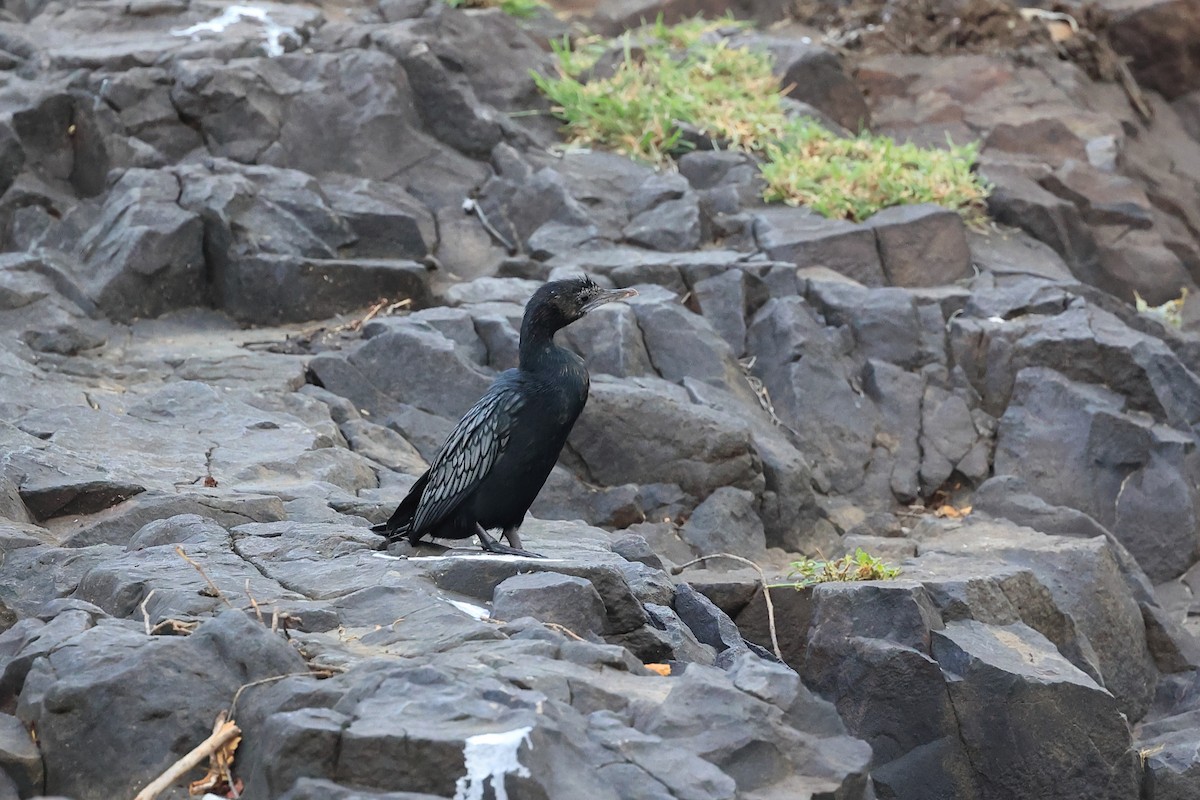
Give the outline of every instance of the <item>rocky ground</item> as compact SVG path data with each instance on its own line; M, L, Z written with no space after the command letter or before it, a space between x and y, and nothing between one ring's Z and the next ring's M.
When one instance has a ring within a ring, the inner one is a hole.
M0 797L128 798L208 736L223 710L243 731L232 772L243 797L297 800L507 796L515 798L956 798L1193 798L1200 794L1200 452L1200 342L1190 301L1180 329L1132 306L1134 290L1154 306L1200 284L1200 70L1196 0L1110 3L1091 43L1072 48L1003 6L992 45L925 29L881 40L869 17L839 16L838 49L767 0L736 6L773 27L740 40L771 50L798 106L834 123L928 141L982 139L981 169L995 185L987 231L933 206L889 209L858 225L759 202L755 166L741 154L697 150L669 174L605 153L563 149L528 72L551 69L547 43L573 28L549 13L520 24L496 10L453 10L434 0L234 6L200 0L6 0L0 37L0 595ZM521 306L542 279L583 272L641 293L570 328L560 337L589 361L592 397L522 536L545 560L381 550L368 525L386 518L458 417L515 357ZM676 569L702 554L737 553L779 577L799 554L835 556L860 546L903 567L898 579L770 591L780 662L758 573L734 562ZM568 3L596 30L705 10L704 3ZM1112 52L1130 59L1125 82L1079 55ZM180 799L199 768L161 796Z

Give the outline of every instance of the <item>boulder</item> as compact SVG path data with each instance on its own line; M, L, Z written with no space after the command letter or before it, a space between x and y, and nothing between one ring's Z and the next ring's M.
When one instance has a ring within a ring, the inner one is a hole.
M497 585L492 602L492 611L497 619L512 620L527 616L561 626L582 637L595 636L603 632L605 619L605 606L592 584L584 578L550 573L535 573L510 577Z
M199 215L176 204L181 188L174 176L150 170L129 170L120 178L101 202L80 206L64 220L57 244L79 258L76 279L98 307L114 320L127 321L137 317L155 316L178 308L206 304L210 290L206 284L206 255L203 249L203 226Z
M962 741L984 796L1010 796L1128 798L1138 793L1141 782L1141 767L1126 724L1112 695L1061 657L1049 641L1025 625L991 626L973 621L955 621L933 634L932 651L947 679L947 689L960 725ZM1063 749L1043 747L1050 740L1060 744ZM1011 747L996 747L997 741L1011 743ZM983 722L983 709L989 709L987 722ZM1081 753L1088 753L1090 760L1080 761Z
M27 724L36 725L45 772L45 791L85 799L109 796L146 783L210 734L216 714L227 707L241 684L304 669L303 661L287 641L239 611L230 610L202 625L191 637L146 637L140 623L104 622L75 636L70 647L63 647L34 663L23 689L17 715ZM108 759L82 760L78 756L79 745L109 755ZM131 738L127 733L135 727L145 735ZM113 762L123 765L119 773L110 769Z
M1127 3L1120 0L1106 0L1102 6L1111 16L1111 43L1116 52L1130 60L1129 68L1140 85L1159 92L1170 100L1200 87L1200 62L1187 43L1200 28L1200 17L1190 5L1169 0L1144 4Z
M722 485L758 491L763 483L760 462L745 424L729 415L690 402L670 385L647 378L636 384L599 379L593 381L588 408L576 424L567 444L595 480L603 484L667 482L676 484L689 494L703 498Z
M1200 557L1200 545L1189 461L1184 456L1191 444L1170 427L1147 424L1123 412L1124 400L1099 387L1076 383L1044 368L1028 368L1018 373L1012 402L1001 419L997 433L995 469L997 473L1014 475L1039 486L1039 494L1050 503L1080 509L1111 529L1153 580L1160 581L1175 577Z
M790 262L799 267L825 267L869 286L881 286L888 282L877 247L875 231L869 227L840 220L827 219L807 209L785 207L767 209L757 212L754 230L759 246L771 259Z
M694 510L680 532L681 538L690 545L701 555L710 555L718 553L731 553L752 560L760 560L765 556L766 540L762 522L756 511L755 497L749 491L727 487L717 489Z
M884 275L890 285L909 287L929 287L952 283L972 276L971 261L966 236L966 226L961 216L955 212L933 204L895 206L879 211L864 223L875 230Z

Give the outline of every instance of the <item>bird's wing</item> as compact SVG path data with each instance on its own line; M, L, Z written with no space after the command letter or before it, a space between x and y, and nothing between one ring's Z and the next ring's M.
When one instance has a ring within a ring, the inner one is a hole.
M428 471L429 479L414 518L412 531L422 533L447 518L469 493L485 479L507 446L515 416L526 402L514 385L493 388L466 413L452 432Z

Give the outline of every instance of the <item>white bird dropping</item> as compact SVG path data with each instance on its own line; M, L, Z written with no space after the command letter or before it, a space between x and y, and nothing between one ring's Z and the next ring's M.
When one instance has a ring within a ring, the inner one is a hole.
M530 744L529 736L533 727L524 727L505 732L482 734L469 737L466 741L464 750L466 774L456 782L456 793L453 800L483 800L485 781L490 779L495 800L508 800L505 779L510 772L520 777L529 777L529 769L519 763L518 753L522 744Z

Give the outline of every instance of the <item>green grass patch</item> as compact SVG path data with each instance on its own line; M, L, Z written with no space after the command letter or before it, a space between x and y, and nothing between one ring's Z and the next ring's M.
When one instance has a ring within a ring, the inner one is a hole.
M537 0L442 0L448 5L454 8L498 8L505 13L511 16L524 19L535 16L540 9L546 8L545 4Z
M725 147L759 155L767 200L808 206L826 216L860 221L884 207L930 201L959 211L971 221L982 220L988 186L971 171L979 145L950 146L945 150L898 143L887 137L864 134L854 138L840 138L807 118L789 118L769 53L731 46L725 33L745 25L728 19L713 21L697 19L669 27L660 22L610 41L591 39L556 47L558 76L533 76L565 124L565 133L571 145L604 147L663 166L688 149L679 125L689 124ZM624 53L610 76L587 80L586 74L607 49L619 45Z
M788 576L795 583L785 584L801 588L825 582L882 580L893 578L900 574L900 568L889 565L878 558L870 555L861 548L857 548L855 554L828 561L823 561L807 559L791 563L792 569Z

